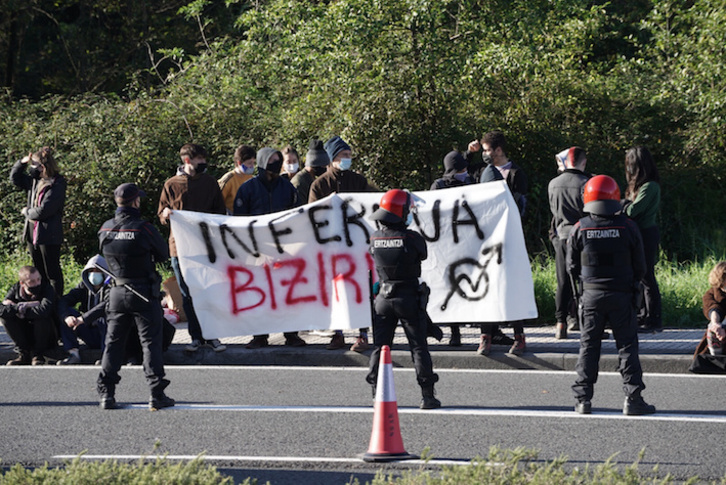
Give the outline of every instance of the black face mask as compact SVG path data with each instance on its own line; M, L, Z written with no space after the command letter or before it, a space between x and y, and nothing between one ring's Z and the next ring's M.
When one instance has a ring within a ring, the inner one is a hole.
M41 294L42 285L38 285L36 286L30 287L26 287L26 291L31 295L35 297L39 297Z
M277 161L273 163L268 163L267 167L266 165L266 170L269 172L276 173L274 174L279 174L282 166L282 161Z
M41 178L41 169L36 166L31 166L28 171L29 174L33 179L37 180Z
M327 166L321 166L323 167L317 166L315 167L313 167L313 172L315 175L317 177L323 174L327 171Z
M206 172L208 164L206 163L199 163L196 168L195 171L198 175L199 174Z

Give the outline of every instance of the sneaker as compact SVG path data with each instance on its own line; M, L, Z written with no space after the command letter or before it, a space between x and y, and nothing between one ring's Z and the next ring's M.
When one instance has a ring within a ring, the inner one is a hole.
M502 331L498 326L493 332L491 338L491 344L494 345L511 346L514 342L514 340L502 332Z
M29 365L31 364L31 360L28 354L21 353L14 359L7 361L6 365L8 366Z
M41 356L36 356L32 357L31 365L36 366L46 365L46 361L45 357Z
M118 409L119 407L116 402L115 398L112 396L102 396L100 400L100 408L106 410Z
M723 349L722 342L718 338L714 332L708 331L707 334L707 344L710 355L714 356L718 356L723 355Z
M56 362L56 365L69 365L80 364L81 360L80 355L72 353L67 358L60 360Z
M355 343L351 346L350 350L352 351L359 352L363 352L369 349L369 345L367 337L359 336L358 338L357 336Z
M647 404L642 397L638 395L639 396L634 396L626 397L624 404L623 410L623 414L628 415L648 415L653 414L657 411L654 405Z
M163 393L157 397L151 397L149 402L150 410L155 411L165 408L172 407L175 405L175 400L169 397Z
M579 414L591 414L591 402L589 401L581 401L576 403L575 407L575 411Z
M254 336L252 340L247 344L245 346L246 349L257 349L269 346L268 338L263 336Z
M480 343L476 351L478 355L486 356L490 353L492 342L492 337L487 334L482 334L480 337Z
M567 330L572 331L579 331L580 329L579 321L578 321L577 317L571 315L566 317L567 325Z
M568 333L567 335L568 330L566 324L561 322L557 322L559 323L556 323L555 338L559 340L566 339L567 339Z
M336 333L331 339L330 343L326 347L327 350L337 350L345 347L345 340L343 334Z
M508 352L509 354L514 355L520 356L524 354L526 347L525 336L522 334L515 334L515 340Z
M195 352L201 348L202 344L200 340L195 339L189 344L185 347L185 350L189 352Z
M206 341L206 345L216 352L221 352L226 350L226 345L222 344L219 339L212 339Z
M297 335L291 335L288 337L286 337L285 341L285 345L287 346L298 347L302 347L307 345L306 341Z

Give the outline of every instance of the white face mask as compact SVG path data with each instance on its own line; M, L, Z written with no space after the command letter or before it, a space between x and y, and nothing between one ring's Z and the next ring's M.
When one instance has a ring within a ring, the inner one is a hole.
M245 165L240 165L235 168L238 173L241 174L251 175L254 174L255 168L255 166L249 167Z
M96 272L90 272L88 278L90 283L95 286L98 286L102 284L104 280L104 276L102 273Z
M282 165L284 169L288 174L296 174L299 169L299 163L294 163L290 164L286 163Z
M343 158L338 162L339 164L339 169L345 171L350 169L352 165L352 159L350 158Z

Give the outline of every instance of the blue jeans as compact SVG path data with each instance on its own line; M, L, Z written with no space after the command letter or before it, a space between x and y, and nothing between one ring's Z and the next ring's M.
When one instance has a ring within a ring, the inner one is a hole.
M174 273L179 286L183 301L183 308L187 317L188 329L190 336L192 340L198 340L201 342L205 342L200 324L194 309L192 299L187 286L183 278L179 265L178 257L171 257L171 262Z

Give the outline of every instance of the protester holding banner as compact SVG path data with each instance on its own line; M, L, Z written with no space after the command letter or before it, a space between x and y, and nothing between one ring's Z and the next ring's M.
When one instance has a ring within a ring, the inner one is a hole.
M559 174L551 180L548 186L548 196L550 209L553 216L554 233L552 238L552 242L555 254L555 261L557 284L555 299L556 339L567 339L567 330L579 330L579 324L577 320L577 310L573 302L573 285L567 272L566 261L567 239L575 223L584 215L582 211L583 203L582 198L585 184L591 176L584 172L587 160L585 151L579 147L572 147L559 153L555 157L561 170Z
M329 156L331 163L327 171L316 179L311 186L309 198L309 202L313 202L334 193L359 192L369 191L370 187L365 177L351 170L352 162L352 148L339 136L334 136L324 144L324 148ZM355 343L351 346L350 351L362 352L369 349L367 329L360 329ZM338 330L334 335L326 348L331 351L343 348L345 344L343 332Z
M223 177L217 180L222 193L228 214L233 214L234 210L234 199L240 186L254 176L256 161L256 152L251 146L245 145L241 145L235 150L233 160L235 166L233 170L226 173Z
M522 169L508 158L506 151L506 140L504 134L498 130L486 133L482 138L481 147L484 159L492 162L482 170L480 181L482 183L505 180L510 191L518 207L520 216L524 216L527 201L528 183L526 175ZM526 349L526 345L523 325L521 321L513 321L509 322L499 322L503 324L510 324L514 331L514 341L508 353L515 355L522 355ZM499 330L499 324L484 324L481 328L481 338L477 353L484 356L489 354L493 338Z
M445 170L443 176L432 183L430 190L436 190L473 184L477 182L468 172L468 161L457 151L450 151L444 158L443 162ZM462 345L460 328L458 324L454 324L450 326L451 330L451 337L449 345L457 347Z
M427 343L426 321L422 314L419 302L419 278L421 274L421 262L427 258L427 248L425 239L418 233L407 228L412 221L413 199L410 193L397 189L386 192L382 197L379 208L371 218L380 222L383 228L371 234L370 252L374 260L380 286L380 290L375 300L375 315L373 327L374 337L374 349L371 353L369 371L366 380L373 388L373 396L376 392L380 350L383 345L392 346L396 328L400 320L408 341L418 381L422 389L421 409L433 409L441 407L440 401L435 398L434 385L438 380L438 375L433 372L433 366Z
M281 167L283 163L283 156L281 152L269 147L258 150L257 157L259 172L257 176L241 186L235 198L235 216L248 216L268 214L291 209L298 206L298 196L297 191L287 178L280 175ZM255 335L245 347L250 350L268 346L268 334ZM285 332L285 345L296 347L306 346L306 342L298 336L298 332Z
M173 210L184 210L216 214L226 214L226 209L222 193L216 180L211 176L205 173L207 166L205 148L195 144L185 144L180 150L180 156L182 163L179 173L165 182L160 199L157 213L162 224L166 225ZM186 351L195 352L203 345L207 345L217 352L225 351L226 347L217 339L205 339L200 323L195 312L192 299L182 273L177 255L177 244L172 230L169 237L169 246L171 257L171 264L182 294L183 306L188 322L188 329L192 342L186 346Z
M298 198L301 205L307 204L312 184L316 178L326 172L327 168L330 164L330 159L323 147L323 141L316 139L311 139L305 162L305 167L296 174L291 180L291 182L298 192Z

